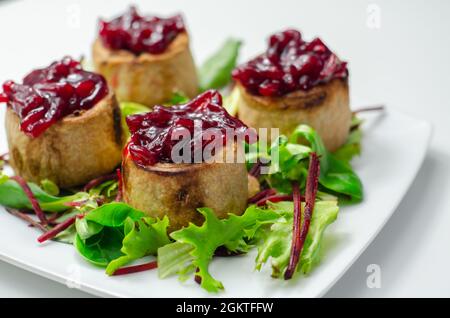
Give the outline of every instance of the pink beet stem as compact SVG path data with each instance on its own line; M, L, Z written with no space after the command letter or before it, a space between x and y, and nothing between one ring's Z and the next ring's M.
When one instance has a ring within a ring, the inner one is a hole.
M104 182L111 180L113 180L117 178L117 174L116 173L112 173L107 175L101 176L90 181L84 186L83 191L87 192L88 191L93 188L99 185Z
M27 183L22 177L18 176L14 176L10 178L16 181L22 188L24 192L28 198L32 206L34 211L39 219L41 223L41 224L45 226L47 224L47 220L45 215L40 206L38 201Z
M261 162L258 160L251 168L248 173L252 176L256 178L258 178L260 173L261 167Z
M83 200L81 201L73 201L64 203L65 206L72 207L79 207L86 203L87 201L88 200Z
M293 184L294 211L293 232L291 254L288 266L284 275L285 280L292 278L297 266L309 229L311 219L314 208L316 196L318 189L318 181L320 170L320 162L316 154L317 153L311 153L305 192L305 210L303 214L303 222L302 220L300 191L297 183Z
M201 276L200 276L196 274L194 276L194 280L197 284L201 285L202 280ZM195 273L198 273L199 272L199 268L197 266Z
M55 227L41 235L38 239L38 242L42 243L48 240L53 238L58 234L66 229L70 226L75 223L76 218L81 218L84 216L82 215L76 215L55 226Z
M257 206L262 206L266 204L268 201L273 202L290 201L292 200L292 195L285 195L279 194L277 195L271 195L264 198L263 198L257 202L256 203Z
M275 189L265 189L256 194L247 200L249 204L255 203L266 197L277 194Z
M35 227L39 229L44 232L47 231L46 227L41 224L26 214L16 209L8 208L5 209L11 214L29 223L29 226Z
M157 261L153 261L148 263L139 265L130 266L117 269L113 274L114 276L123 275L139 272L150 270L157 268Z

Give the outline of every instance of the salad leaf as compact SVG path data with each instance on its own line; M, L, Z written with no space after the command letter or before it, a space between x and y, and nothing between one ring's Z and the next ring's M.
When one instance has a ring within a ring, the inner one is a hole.
M63 212L71 208L65 204L69 202L86 200L88 198L88 194L84 192L80 192L72 195L57 197L46 192L37 185L30 182L28 184L34 195L38 201L42 210L49 212ZM32 209L32 205L23 190L17 182L8 178L0 183L0 205L6 206L11 208L20 209Z
M57 234L53 239L54 240L58 242L72 245L74 244L76 236L76 230L75 225L72 225L65 230Z
M361 120L354 116L352 120L352 129L346 142L346 143L333 153L333 156L337 159L348 163L354 157L360 155L361 151L361 147L362 131L360 127Z
M194 258L191 254L194 248L194 246L188 243L175 242L161 247L158 250L158 276L161 278L165 278L172 275L178 274L184 270L187 269L193 272L195 270L195 266L191 265Z
M112 202L94 209L86 214L84 218L76 220L75 226L77 233L74 244L78 252L88 261L96 265L105 267L113 260L123 255L121 251L122 246L122 242L124 238L124 224L128 218L132 222L138 220L146 215L142 212L134 209L124 203L116 202Z
M226 41L219 50L206 60L199 70L199 78L201 90L205 91L209 89L217 89L225 86L231 81L231 72L235 67L241 44L241 41L231 38L226 40Z
M278 213L282 216L271 226L270 230L266 231L263 237L263 241L258 247L258 255L256 259L256 269L259 271L264 263L271 259L272 272L272 276L276 278L283 277L289 261L292 238L293 206L293 202L270 203L269 208ZM315 205L308 234L300 257L300 261L296 271L300 270L303 274L308 274L320 261L323 234L329 224L333 223L336 220L339 208L336 201L318 201Z
M106 271L108 275L112 275L118 268L132 261L154 253L155 255L158 248L170 242L167 232L169 221L167 217L160 220L148 217L142 212L131 207L124 203L116 202L112 202L94 209L86 214L84 218L77 219L75 225L76 231L75 246L77 250L85 259L94 264L100 266L107 267Z
M295 143L290 143L287 137L281 134L273 143L269 151L269 155L266 157L270 157L274 151L278 151L278 160L271 161L269 169L269 174L265 175L262 175L263 180L272 188L276 188L280 193L290 193L292 188L292 181L297 180L303 189L306 180L309 154L313 151L310 147Z
M89 190L89 195L92 197L97 197L103 195L106 199L110 201L114 199L116 197L118 189L118 181L116 180L108 180L94 187Z
M321 171L319 179L320 184L327 189L339 194L343 194L349 197L352 202L362 201L363 195L362 184L359 178L353 171L351 167L347 162L338 160L330 153L326 149L319 135L310 127L306 125L299 125L290 137L290 141L293 142L297 141L301 138L307 139L313 151L317 153L320 159L321 167Z
M40 182L41 184L42 189L49 194L54 196L58 196L60 191L58 186L53 182L51 180L45 179Z
M123 118L125 118L130 115L146 112L152 110L148 107L144 105L138 103L130 102L121 102L119 106L120 106L121 111Z
M123 255L121 251L123 236L122 228L110 227L104 227L100 232L84 240L77 233L74 244L80 255L93 264L99 266L106 267L109 262Z
M9 177L6 175L2 173L0 173L0 184L2 184L8 180L9 180ZM0 163L2 162L1 160Z
M186 103L189 101L189 98L181 92L175 92L172 96L171 98L165 105L169 106Z
M197 274L201 279L201 286L209 292L217 292L224 287L222 283L213 278L208 270L209 265L216 249L223 245L231 251L237 251L248 252L249 246L246 240L252 239L255 235L257 229L262 225L278 218L278 214L271 211L258 208L255 206L250 206L241 217L230 213L228 219L219 220L210 208L201 208L197 210L204 216L205 220L202 226L191 224L187 227L172 233L171 237L179 243L189 244L194 248L189 252L192 257L192 262L185 265L184 269L198 268ZM171 259L167 255L168 252L174 252L173 248L166 247L158 250L158 259ZM172 273L174 268L180 269L181 266L172 264L171 268L160 268L160 273ZM170 264L170 262L164 262L160 265ZM185 257L186 261L189 259Z
M138 220L146 215L139 210L135 209L124 203L118 202L113 202L111 203L105 204L93 210L86 215L85 218L88 221L94 222L103 226L108 227L122 227L126 219L130 218L134 221Z
M166 216L161 220L145 217L134 222L129 222L125 228L125 236L122 242L122 246L121 251L124 255L110 262L106 269L106 273L111 276L117 269L133 261L148 255L155 255L159 247L163 246L171 242L167 234L167 230L169 223L169 218Z
M103 230L104 226L95 222L90 222L85 218L77 218L75 222L75 228L76 232L80 238L80 239L85 240L97 234Z
M359 178L353 170L347 160L339 159L327 151L320 137L314 129L306 125L299 125L289 137L282 135L276 139L269 150L269 156L274 150L279 152L278 162L272 162L270 168L270 174L263 176L264 180L271 186L284 193L289 193L291 185L291 181L296 180L300 185L304 185L306 179L309 153L316 152L320 159L320 173L319 182L324 191L349 199L354 202L362 201L363 195L363 189L362 184ZM305 141L309 145L304 145Z

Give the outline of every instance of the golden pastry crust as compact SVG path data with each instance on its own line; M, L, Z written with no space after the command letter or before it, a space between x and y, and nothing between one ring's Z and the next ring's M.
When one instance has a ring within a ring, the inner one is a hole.
M328 83L317 86L308 91L297 91L281 97L270 97L256 96L248 93L244 87L238 83L235 89L239 90L239 97L237 102L238 112L238 117L249 126L257 129L262 128L280 128L280 134L288 135L300 124L307 124L314 128L322 138L326 147L330 151L334 151L346 142L351 124L351 111L349 105L349 91L347 79L334 79Z
M50 179L61 187L66 188L84 184L96 177L109 173L121 162L121 154L123 141L120 111L114 94L109 94L92 108L77 115L72 115L65 117L51 126L37 138L31 138L20 130L20 120L16 113L8 106L6 114L6 128L10 157L10 163L16 174L21 176L29 181L38 183L44 179Z
M189 39L187 33L182 33L177 36L164 53L160 54L151 54L145 53L138 55L132 53L125 50L112 51L104 46L99 38L96 40L93 46L93 59L96 70L106 78L110 87L114 90L119 101L130 101L143 104L148 106L152 106L166 102L172 97L174 92L181 92L191 98L195 96L198 92L198 81L196 69L189 47Z
M124 201L135 208L146 212L149 216L162 218L165 214L169 216L170 222L169 230L173 231L192 223L199 225L203 222L203 218L196 208L205 207L211 208L219 218L226 218L230 212L241 216L246 208L248 195L247 180L247 171L244 163L210 163L188 164L159 163L144 169L136 165L128 155L122 162L123 194Z
M248 198L250 198L260 192L260 184L257 178L251 175L248 175Z

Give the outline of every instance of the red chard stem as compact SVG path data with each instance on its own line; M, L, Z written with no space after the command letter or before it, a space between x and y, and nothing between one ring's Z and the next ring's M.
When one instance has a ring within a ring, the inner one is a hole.
M90 181L84 186L83 190L84 192L88 192L91 189L107 181L114 180L117 178L117 174L116 173L112 173L107 175L101 176Z
M117 269L113 274L114 276L123 275L139 272L150 270L157 268L157 261L153 261L148 263L139 265L130 266Z
M275 189L265 189L256 194L252 197L248 199L248 203L250 204L255 203L266 197L277 194Z
M84 216L82 215L76 215L55 226L55 227L41 235L38 239L38 242L41 243L53 238L58 234L66 229L70 226L75 223L76 218L81 218Z
M38 201L27 183L22 177L18 176L14 176L10 178L16 181L22 188L24 192L28 198L32 206L34 211L42 224L43 226L47 225L47 220L45 215L40 206Z
M293 228L293 236L292 241L291 254L288 266L283 277L287 280L291 278L295 272L298 263L299 263L301 254L309 229L318 189L318 182L320 170L320 162L316 154L317 153L311 153L305 192L305 210L303 214L303 220L302 220L300 191L297 183L293 184L294 213Z

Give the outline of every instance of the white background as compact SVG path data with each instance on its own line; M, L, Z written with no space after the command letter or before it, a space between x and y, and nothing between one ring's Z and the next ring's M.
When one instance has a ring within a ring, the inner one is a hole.
M428 155L413 185L394 215L372 244L327 295L333 297L359 297L450 296L450 279L448 273L450 266L450 143L447 139L450 135L450 46L448 33L450 29L450 1L301 1L199 0L133 1L145 11L164 14L180 11L184 13L193 39L192 46L196 59L199 63L228 36L241 37L245 42L240 59L249 58L263 49L268 33L287 27L297 27L307 39L318 35L350 65L352 104L354 108L375 103L384 103L411 115L428 120L434 125L434 134ZM67 54L75 56L90 55L90 45L94 39L98 14L109 18L126 7L126 1L71 1L51 0L29 1L0 1L0 83L9 78L18 80L33 67L46 65L51 61ZM0 296L7 297L35 296L54 297L81 297L89 295L0 262ZM378 264L381 269L381 289L371 289L366 286L367 268L371 264ZM385 176L387 188L395 175ZM6 145L0 144L0 151L6 151ZM380 209L383 209L383 198L380 198ZM376 24L379 12L379 29Z

